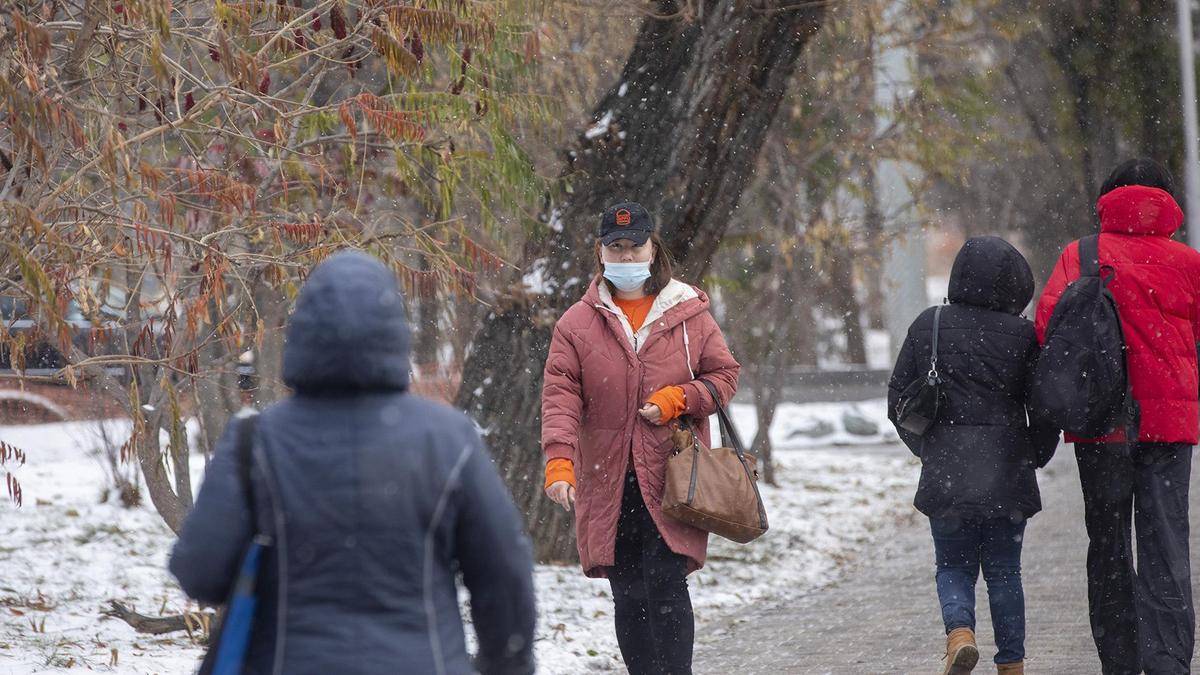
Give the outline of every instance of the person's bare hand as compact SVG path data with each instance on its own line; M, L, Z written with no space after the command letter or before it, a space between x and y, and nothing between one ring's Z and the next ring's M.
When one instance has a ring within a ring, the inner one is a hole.
M659 425L663 424L662 413L661 409L657 405L651 404L647 404L637 412L645 419L652 424Z
M571 511L571 507L575 500L575 489L567 481L556 481L549 486L545 490L547 496L553 501L557 503L567 511Z

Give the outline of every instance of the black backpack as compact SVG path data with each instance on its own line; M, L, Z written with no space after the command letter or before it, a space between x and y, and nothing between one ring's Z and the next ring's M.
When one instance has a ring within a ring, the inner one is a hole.
M1108 285L1115 276L1114 268L1099 265L1099 234L1079 240L1080 278L1068 285L1057 304L1047 327L1045 341L1035 372L1033 394L1033 409L1061 429L1082 438L1093 439L1101 438L1124 426L1128 442L1136 441L1141 411L1133 397L1128 376L1127 348L1116 303Z

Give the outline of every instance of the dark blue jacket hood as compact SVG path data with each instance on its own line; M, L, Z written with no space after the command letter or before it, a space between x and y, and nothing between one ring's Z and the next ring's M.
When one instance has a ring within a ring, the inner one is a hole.
M409 382L410 333L402 295L394 274L378 259L359 251L344 251L333 255L314 269L302 289L288 325L283 360L283 378L285 383L298 392L315 393L346 391L380 391L405 389Z

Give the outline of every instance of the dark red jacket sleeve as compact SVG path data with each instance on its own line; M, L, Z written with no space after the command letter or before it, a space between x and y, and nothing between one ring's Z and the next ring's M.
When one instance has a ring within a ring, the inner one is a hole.
M542 399L542 444L547 461L557 458L573 459L578 440L579 427L583 411L581 376L581 362L573 344L561 325L556 325L552 337L549 352L544 371Z

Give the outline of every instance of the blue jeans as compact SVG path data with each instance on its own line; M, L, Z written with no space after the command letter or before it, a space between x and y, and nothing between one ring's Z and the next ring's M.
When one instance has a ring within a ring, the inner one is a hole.
M998 664L1019 662L1024 659L1025 620L1023 591L1020 572L1020 563L1025 521L1013 522L1007 518L980 519L936 518L931 520L937 569L936 584L946 633L963 626L975 630L975 585L981 569L987 584L995 641L999 649L994 661Z

